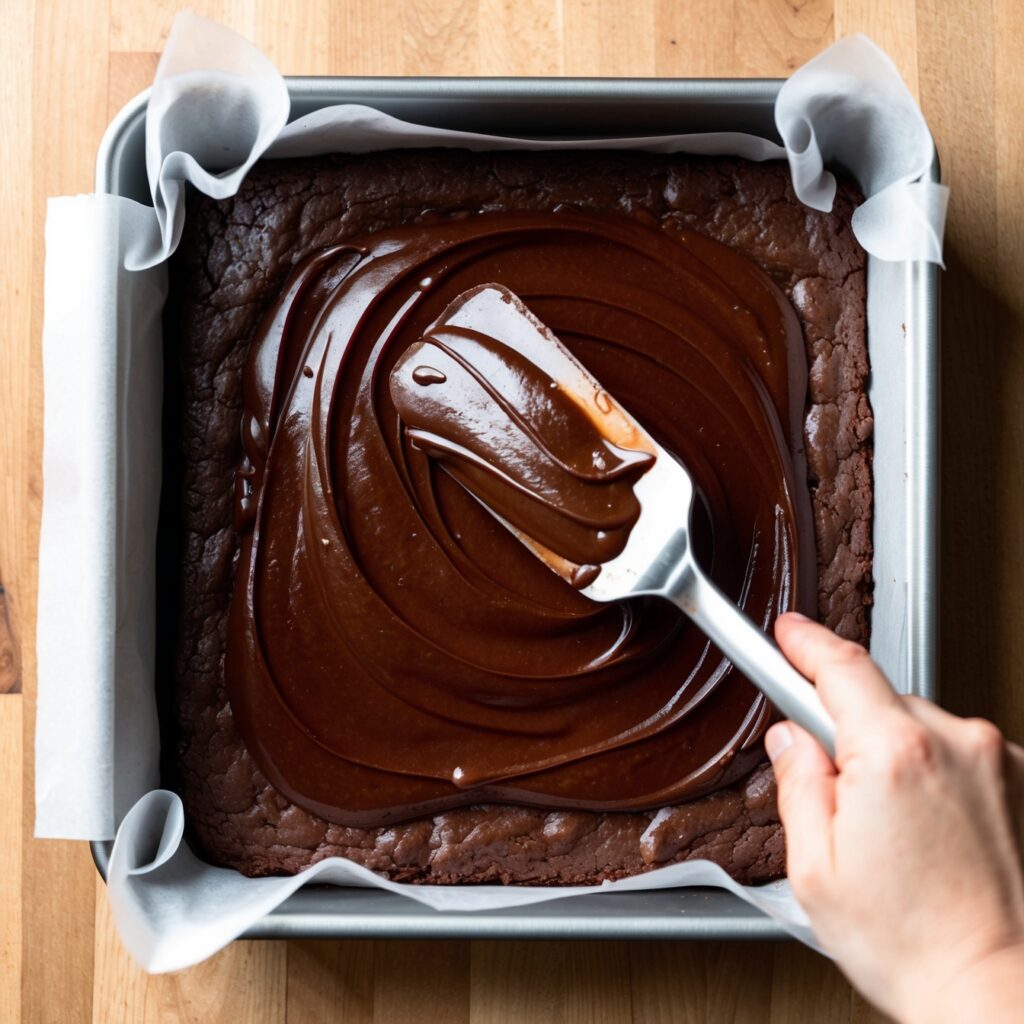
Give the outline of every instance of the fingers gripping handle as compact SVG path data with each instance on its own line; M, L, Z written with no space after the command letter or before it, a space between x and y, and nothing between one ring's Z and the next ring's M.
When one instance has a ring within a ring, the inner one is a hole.
M750 681L759 688L780 712L813 735L834 761L835 755L835 722L824 707L816 690L787 660L775 643L760 629L691 562L690 571L677 578L677 584L664 594L686 613Z

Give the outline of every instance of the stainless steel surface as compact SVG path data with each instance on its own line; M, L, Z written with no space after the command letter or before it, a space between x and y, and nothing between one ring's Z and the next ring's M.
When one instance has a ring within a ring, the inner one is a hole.
M755 684L783 715L805 729L818 740L831 759L835 758L836 726L813 686L791 665L771 638L757 626L705 576L692 557L684 559L686 569L665 584L664 594L690 615L702 630L749 680Z
M745 903L715 889L697 889L611 894L597 898L576 898L539 905L530 909L483 912L437 912L405 898L380 890L311 886L296 893L246 933L247 938L317 938L586 939L711 939L762 940L786 937L769 918L752 912ZM93 856L101 875L105 878L110 849L110 843L93 843Z
M940 494L939 477L940 400L939 355L940 319L938 266L917 261L906 266L907 319L906 317L908 397L906 412L908 540L906 577L907 585L908 676L913 687L909 691L938 701L937 672L939 589L938 559ZM932 166L932 180L940 180L937 159Z
M752 132L777 141L772 108L781 80L678 80L289 78L294 118L325 105L343 102L366 103L409 121L501 134L546 137L617 136L711 130ZM675 890L576 898L528 908L483 914L437 913L385 892L335 888L310 888L297 893L246 933L247 937L287 937L648 938L764 939L786 937L780 927L726 892L706 890ZM907 331L906 446L909 503L906 516L906 691L934 699L938 466L938 270L933 266L908 267L906 286ZM106 132L97 157L96 188L149 203L143 152L146 92L125 106ZM92 843L93 856L104 877L111 843Z

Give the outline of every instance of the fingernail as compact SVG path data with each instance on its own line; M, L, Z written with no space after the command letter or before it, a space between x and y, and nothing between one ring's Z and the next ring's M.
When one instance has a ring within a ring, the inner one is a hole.
M792 620L803 622L810 622L811 620L809 617L797 611L792 611L785 614Z
M770 728L765 737L765 748L768 758L774 763L793 742L792 731L786 723L777 723Z

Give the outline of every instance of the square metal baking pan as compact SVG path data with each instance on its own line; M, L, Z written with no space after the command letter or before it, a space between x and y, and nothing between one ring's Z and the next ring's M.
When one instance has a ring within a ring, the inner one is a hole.
M772 108L783 80L288 78L293 119L321 107L346 102L366 104L410 122L516 137L618 137L710 131L747 132L778 141ZM885 330L869 331L874 382L897 380L902 401L876 413L876 454L883 444L893 464L884 484L876 455L876 486L899 490L897 543L888 545L900 565L876 565L876 580L884 571L900 624L882 659L901 690L935 699L935 619L938 603L936 565L938 490L938 268L928 264L886 265L872 259L868 268L869 313L874 280L902 294L902 310L893 311ZM780 926L727 892L707 889L668 890L579 897L519 909L485 912L439 912L384 891L311 885L301 890L247 931L244 937L349 937L762 939L787 937ZM148 92L136 96L114 119L104 137L97 159L96 189L150 203L145 171L144 131ZM112 843L92 843L97 868L104 876ZM930 174L938 181L937 159Z

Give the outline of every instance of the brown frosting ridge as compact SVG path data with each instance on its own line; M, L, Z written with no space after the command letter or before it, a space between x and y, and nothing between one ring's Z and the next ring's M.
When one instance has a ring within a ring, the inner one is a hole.
M641 511L634 484L655 462L655 448L616 402L584 369L574 364L550 330L508 288L489 282L457 295L430 330L401 356L390 375L390 390L409 447L432 458L513 530L550 566L582 590L598 576L601 566L622 552Z

